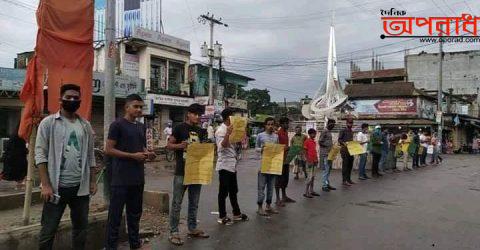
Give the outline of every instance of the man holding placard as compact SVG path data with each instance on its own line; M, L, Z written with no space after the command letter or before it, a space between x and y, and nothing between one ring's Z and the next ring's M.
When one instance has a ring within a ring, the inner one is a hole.
M277 133L279 139L279 143L285 146L284 150L284 156L285 156L282 168L282 175L277 177L275 186L276 196L277 202L276 200L276 205L281 207L286 205L284 203L294 203L294 200L287 196L286 191L288 185L289 179L289 171L290 161L287 161L287 155L289 148L289 143L288 132L289 124L290 120L286 117L282 117L279 121L280 125L280 128ZM280 190L281 192L282 198L280 198Z
M221 114L223 122L217 130L215 134L218 158L217 159L216 169L219 174L219 190L218 197L219 217L217 221L219 224L228 225L232 224L232 219L228 218L226 211L226 198L229 197L231 205L232 205L233 221L247 221L248 219L247 215L241 213L237 198L238 186L236 168L238 161L238 155L234 145L240 143L241 139L243 135L239 133L242 136L236 136L233 131L241 132L242 128L245 135L246 123L246 119L236 119L244 117L237 117L233 116L233 108L225 108ZM233 125L232 119L235 123Z
M273 186L275 183L276 175L281 175L282 171L283 157L283 150L280 155L274 154L278 152L278 135L274 131L275 120L271 117L269 117L264 120L265 131L257 135L256 142L256 149L258 152L262 152L262 167L258 174L258 200L257 198L258 209L257 213L262 216L267 216L270 214L278 214L277 210L271 207L273 192ZM265 199L265 187L266 189L266 207L264 211L263 207L263 203ZM275 168L272 160L280 158L280 165L276 160Z
M355 183L351 179L351 173L353 165L353 156L349 152L347 146L347 142L353 142L353 133L352 129L353 125L353 120L350 116L346 121L346 127L339 133L338 141L341 146L342 168L342 184L345 186L350 186Z
M333 143L331 131L335 126L335 120L328 119L327 124L325 129L321 132L319 140L320 152L320 164L323 169L322 178L322 184L323 182L322 189L323 191L328 192L331 190L336 190L336 188L332 187L329 180L330 172L332 167L332 163L334 159L327 159L329 154L333 148ZM333 151L332 153L332 158L333 158Z
M204 113L204 107L199 104L194 103L188 107L187 114L187 118L185 122L175 127L168 141L167 148L175 151L176 161L176 167L174 175L172 204L170 214L170 232L169 241L175 245L183 245L183 241L180 236L178 227L180 218L181 205L183 200L184 193L188 188L188 198L189 202L188 207L188 224L189 236L196 238L207 238L210 236L201 230L197 229L197 217L198 205L201 189L201 184L196 184L184 185L185 171L185 166L187 155L186 150L188 145L195 142L200 142L200 129L198 125L200 121L199 117Z

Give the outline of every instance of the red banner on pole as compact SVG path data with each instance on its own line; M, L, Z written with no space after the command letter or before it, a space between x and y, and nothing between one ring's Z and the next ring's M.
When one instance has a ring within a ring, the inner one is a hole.
M40 117L43 107L43 89L44 85L48 86L48 111L53 114L60 109L60 86L69 82L80 86L82 103L78 114L85 118L90 120L92 97L93 39L94 17L93 1L89 0L41 0L37 12L38 31L35 50L35 54L28 67L26 80L21 92L21 99L25 104L19 135L24 138L28 137L31 132L31 128L34 122L34 117Z

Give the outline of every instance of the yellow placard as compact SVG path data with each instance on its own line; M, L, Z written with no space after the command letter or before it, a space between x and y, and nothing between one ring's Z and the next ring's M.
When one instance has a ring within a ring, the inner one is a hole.
M213 173L214 159L214 152L215 148L213 143L191 143L187 148L186 154L187 154L185 165L184 185L197 184L207 185L211 183Z
M328 154L327 159L327 160L331 161L335 160L335 159L340 151L341 147L339 145L335 144L331 149Z
M280 144L266 143L263 149L262 158L261 173L268 174L281 175L282 173L282 168L284 157L284 149L285 145Z
M357 155L361 154L366 153L365 149L364 148L360 143L361 142L355 141L348 141L350 142L346 142L348 151L350 155Z
M246 117L234 116L230 116L230 122L233 127L233 129L232 133L229 138L229 142L234 143L241 142L244 136L245 136L247 123L248 122Z
M409 145L410 144L406 142L404 143L403 143L401 147L403 152L406 153L404 152L408 152Z

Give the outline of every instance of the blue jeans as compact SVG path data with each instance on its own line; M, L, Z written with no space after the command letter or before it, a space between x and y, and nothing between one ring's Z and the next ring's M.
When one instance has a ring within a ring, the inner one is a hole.
M364 177L366 176L366 172L365 167L366 167L367 155L369 154L365 153L364 154L360 154L359 167L359 177Z
M322 181L323 187L329 187L329 178L332 166L332 161L328 160L327 157L328 156L321 156L321 165L323 169L322 176Z
M258 195L257 204L261 206L263 203L265 199L265 186L266 188L266 204L269 205L272 203L273 192L273 188L275 183L276 175L268 174L264 174L260 172L258 172Z
M196 229L197 225L197 216L198 206L201 190L202 185L197 184L191 185L183 185L184 176L179 176L175 175L173 183L173 193L172 204L170 214L170 233L175 233L179 232L178 226L179 224L181 207L183 200L184 193L188 188L188 220L187 218L188 226L188 230L192 231Z
M386 163L388 152L389 151L386 151L382 150L381 155L380 161L379 164L379 170L384 171L385 171L386 167Z

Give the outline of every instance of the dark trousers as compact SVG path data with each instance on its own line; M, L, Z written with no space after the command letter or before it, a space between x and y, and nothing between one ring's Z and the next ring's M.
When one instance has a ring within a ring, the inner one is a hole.
M77 196L79 186L75 187L67 188L59 188L60 199L58 204L54 204L50 202L45 202L43 208L41 222L41 229L39 239L39 249L52 249L55 235L57 231L59 223L66 207L68 205L70 209L70 215L73 227L72 232L72 249L84 249L85 247L87 233L89 206L89 196Z
M354 157L349 154L344 152L344 153L341 154L342 160L342 178L344 182L347 181L351 181L351 174L353 166Z
M140 247L139 228L139 224L142 213L143 193L144 185L135 185L133 186L111 186L110 193L110 199L106 240L106 249L117 249L119 234L119 229L121 222L124 207L126 207L126 212L128 231L128 236L131 249Z
M420 156L420 164L422 165L426 165L427 149L426 147L423 147L423 151L421 155Z
M232 208L233 216L237 216L241 214L237 199L238 188L237 177L236 172L232 172L225 170L219 170L219 191L218 196L219 218L223 218L227 215L226 210L226 199L228 195Z
M288 164L284 164L282 167L282 174L281 176L277 176L275 186L277 188L287 188L289 180L290 165Z
M381 154L380 153L376 153L372 152L372 176L378 176L379 174L379 164L381 156Z
M415 151L413 155L412 168L418 167L419 165L419 158L418 151Z

